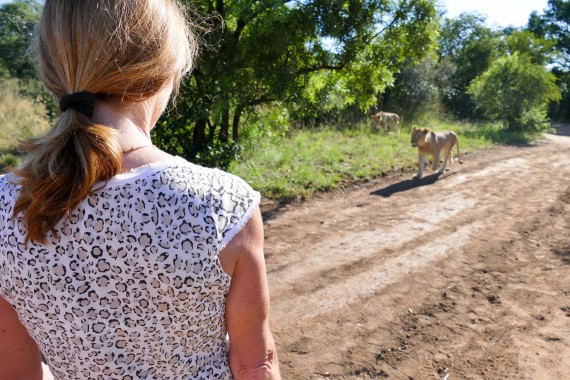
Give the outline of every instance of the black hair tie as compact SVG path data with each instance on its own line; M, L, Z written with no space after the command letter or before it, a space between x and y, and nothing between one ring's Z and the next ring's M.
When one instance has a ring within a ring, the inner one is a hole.
M65 111L69 108L81 113L91 118L93 116L95 101L95 95L90 92L85 91L64 95L60 100L60 107L61 111Z

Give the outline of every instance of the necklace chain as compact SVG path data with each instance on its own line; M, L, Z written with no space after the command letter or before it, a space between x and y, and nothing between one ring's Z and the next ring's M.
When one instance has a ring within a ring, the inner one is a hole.
M128 153L141 149L151 147L157 147L153 144L151 145L147 145L137 146L122 150L123 155L124 154Z

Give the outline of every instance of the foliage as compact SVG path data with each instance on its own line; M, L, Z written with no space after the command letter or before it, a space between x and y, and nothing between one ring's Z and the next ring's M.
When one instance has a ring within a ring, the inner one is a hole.
M231 163L239 159L241 151L244 150L242 146L235 142L220 143L219 141L215 141L214 143L209 145L197 154L194 161L201 165L209 167L216 167L227 171Z
M20 157L17 156L11 153L6 153L8 154L0 154L0 173L4 173L9 171L15 168L19 165L21 161Z
M276 103L260 105L251 109L244 113L244 121L242 130L240 136L240 144L244 145L244 148L255 148L257 139L265 139L278 141L282 138L288 136L292 128L289 109L285 104L277 102ZM251 143L247 146L243 144Z
M506 129L499 123L495 123L491 124L487 123L477 123L475 124L469 124L469 127L465 128L461 128L463 137L462 141L466 139L468 141L483 141L486 143L491 143L497 145L513 145L524 146L533 143L543 135L534 131L524 131L520 130Z
M504 33L502 52L504 54L512 54L516 52L522 55L526 55L531 58L531 62L543 66L552 62L554 57L554 42L537 36L532 32L528 30L512 30L506 29Z
M560 91L556 84L556 79L554 75L546 70L543 66L533 63L530 57L525 54L521 55L516 52L512 55L506 56L494 61L488 70L474 80L467 91L473 96L478 108L491 120L500 120L507 128L530 131L544 129L543 124L546 120L546 109L550 101L556 101L560 99Z
M559 67L555 67L552 71L557 78L557 84L559 87L561 92L562 98L559 102L554 102L550 104L549 111L548 113L553 120L563 120L567 121L570 120L570 72L563 70Z
M384 102L383 109L392 112L398 113L402 119L403 124L405 119L407 125L416 121L430 109L435 113L440 108L440 97L441 99L440 87L445 88L447 82L453 71L449 71L450 67L445 65L439 65L435 56L431 55L426 57L418 63L411 63L405 64L395 78L395 85L384 94Z
M16 1L0 5L0 75L5 77L9 76L24 79L35 78L35 73L33 65L26 57L26 52L32 40L35 25L39 19L42 6L37 0L16 0Z
M546 39L554 44L557 54L553 59L553 72L557 75L563 98L560 103L551 105L549 114L559 119L568 119L570 115L570 94L569 92L570 84L570 4L568 1L554 0L549 0L543 15L539 15L536 11L530 16L527 28L536 35Z
M561 54L560 59L556 62L566 70L570 69L570 2L563 0L548 0L548 4L543 15L539 15L537 12L533 12L530 17L527 29L540 37L545 38L554 42L557 49Z
M439 40L440 64L451 69L450 84L446 90L442 92L442 100L451 112L460 117L476 117L475 106L471 98L467 93L467 89L472 80L484 72L497 57L500 43L500 33L485 26L485 17L471 13L464 13L453 19L444 19Z
M0 79L0 124L3 128L0 128L0 165L3 169L16 165L19 148L19 144L22 140L45 133L49 127L49 123L46 113L44 104L36 101L32 98L25 97L21 95L20 90L22 86L22 81L15 79Z
M312 117L306 110L318 112L323 100L336 102L341 109L356 103L364 110L374 101L375 94L391 83L392 77L405 59L418 60L432 48L437 29L435 18L434 0L318 0L296 1L272 0L201 0L192 2L195 12L205 15L203 39L209 48L204 50L194 71L177 103L178 115L168 114L155 133L162 147L194 160L207 145L239 140L243 116L260 105L278 103L287 104L293 114L303 117Z

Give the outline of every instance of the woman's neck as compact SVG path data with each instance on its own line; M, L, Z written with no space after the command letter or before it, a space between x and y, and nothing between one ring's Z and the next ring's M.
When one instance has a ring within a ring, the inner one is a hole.
M140 102L124 102L126 101L111 102L101 101L96 103L95 112L93 118L95 122L108 126L117 130L118 134L118 140L123 150L138 146L146 145L152 145L150 136L150 132L158 117L154 114L152 104L149 100L142 101Z

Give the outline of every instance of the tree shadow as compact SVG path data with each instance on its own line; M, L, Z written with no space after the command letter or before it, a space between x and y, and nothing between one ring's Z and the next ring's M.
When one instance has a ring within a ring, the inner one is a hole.
M386 187L382 189L377 190L370 193L372 195L381 196L387 198L393 195L393 194L417 188L434 184L438 179L440 180L445 179L452 175L457 173L451 173L447 175L443 175L436 173L424 177L421 179L410 179L395 183Z
M509 128L484 128L482 127L464 131L462 134L468 137L476 138L480 138L482 137L498 145L506 145L522 147L531 147L536 145L536 134L528 133L522 131L507 129ZM551 130L546 132L560 136L570 137L570 124L558 122L551 123Z
M281 198L269 205L262 206L261 212L263 221L266 222L275 219L285 211L285 207L289 204L293 202L293 198Z
M523 147L531 147L535 145L533 141L534 136L525 134L523 132L506 129L496 129L483 128L479 129L475 129L462 132L464 136L472 138L480 138L482 137L497 145L503 145Z
M561 136L570 137L570 124L562 123L554 123L553 122L552 127L555 131L555 135Z

